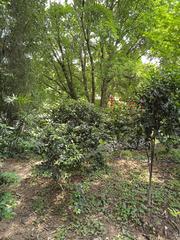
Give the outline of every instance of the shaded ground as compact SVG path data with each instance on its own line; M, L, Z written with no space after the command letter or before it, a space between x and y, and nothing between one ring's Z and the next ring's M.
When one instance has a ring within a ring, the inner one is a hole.
M4 221L0 222L0 239L7 239L20 240L29 239L27 240L34 239L52 239L49 238L60 224L60 220L58 216L51 214L51 208L42 216L44 217L38 215L33 209L33 202L39 194L50 186L53 190L52 181L46 181L40 180L34 183L31 177L31 167L33 164L33 162L26 162L20 161L13 159L11 159L3 163L2 170L5 171L16 172L21 178L21 184L14 189L14 193L17 199L18 199L17 203L17 207L15 210L16 215L14 219L9 221ZM51 198L56 197L50 195Z
M83 181L80 177L74 178L72 183L62 189L62 186L47 178L36 178L31 175L31 169L36 163L35 161L25 162L13 159L6 160L2 165L2 171L16 172L21 178L21 183L13 191L17 199L17 205L14 219L0 222L0 239L19 240L43 239L52 240L50 239L69 240L92 239L96 240L145 239L178 239L178 219L169 215L169 198L174 205L178 199L173 199L178 196L176 192L171 194L174 177L170 174L174 171L168 171L167 163L157 164L155 168L154 186L155 190L153 212L150 216L145 208L146 190L148 178L147 171L147 165L145 161L127 160L117 159L111 162L109 172L98 172L88 177L88 180ZM178 166L169 166L176 171ZM164 193L165 186L171 189ZM166 181L170 181L170 184L166 186ZM142 208L142 213L138 210ZM163 185L163 191L160 191ZM126 205L123 205L124 201Z

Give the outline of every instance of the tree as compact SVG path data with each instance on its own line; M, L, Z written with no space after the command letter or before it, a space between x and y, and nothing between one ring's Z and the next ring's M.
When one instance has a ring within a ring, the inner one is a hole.
M150 151L150 159L148 154L149 164L149 182L148 199L148 203L151 204L152 198L152 183L153 167L155 156L156 139L160 138L161 135L165 136L172 135L174 131L178 124L178 113L176 105L177 90L178 91L176 83L173 79L171 74L167 75L163 74L159 76L156 72L157 75L152 77L151 81L140 93L138 97L140 99L140 103L143 104L143 110L141 118L141 123L144 129L146 143L149 145Z
M47 12L47 32L48 38L45 44L45 56L43 65L46 66L44 70L47 80L45 83L61 94L65 92L70 97L76 99L80 97L84 97L90 102L95 103L96 96L101 97L100 104L104 108L106 105L110 91L116 91L117 89L112 87L121 85L121 80L122 76L128 81L131 79L137 79L134 74L123 74L124 65L126 65L126 71L128 71L126 62L129 61L139 62L139 58L144 54L148 47L148 43L144 34L149 28L146 18L153 9L152 0L145 4L145 1L115 1L88 1L74 0L72 4L51 4ZM112 84L115 80L118 84ZM119 72L123 73L120 76Z
M1 9L2 15L1 22L2 26L1 35L2 52L1 63L1 70L2 72L0 84L1 84L1 103L0 110L7 119L10 124L12 124L14 120L18 118L19 110L18 98L24 97L29 93L32 86L32 68L31 61L34 53L37 49L38 42L40 41L38 30L41 26L42 21L41 17L45 6L45 0L38 1L30 0L23 1L19 0L15 1L11 0L5 0L1 2ZM9 101L6 100L8 96Z
M179 36L179 8L180 4L178 0L174 0L168 1L164 0L162 1L156 1L154 10L149 16L149 22L154 23L149 30L145 35L149 42L149 55L153 57L158 57L160 64L163 68L172 69L176 70L179 63Z

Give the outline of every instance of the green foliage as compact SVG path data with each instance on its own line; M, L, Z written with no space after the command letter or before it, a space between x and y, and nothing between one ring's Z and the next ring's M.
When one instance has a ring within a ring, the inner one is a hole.
M14 128L10 127L9 127L6 125L2 123L0 123L0 134L1 132L0 137L0 153L1 157L4 155L8 154L9 150L9 145L11 144L13 133Z
M177 46L179 43L179 37L178 33L179 29L179 1L174 0L168 1L162 0L164 1L156 1L156 7L152 13L149 16L152 23L154 20L154 24L149 31L145 33L146 36L150 42L151 46L151 54L152 54L162 59L161 60L162 65L172 69L178 69L178 64L179 48L178 50ZM164 42L164 44L161 43Z
M104 224L97 218L91 217L83 217L83 219L74 219L74 221L70 224L67 226L63 225L57 229L55 236L55 239L58 240L63 240L68 239L69 236L74 235L72 236L77 236L80 238L88 238L88 239L93 237L105 236L103 235L107 232L106 231Z
M62 226L59 228L58 229L55 235L55 240L65 240L67 235L67 231L66 227Z
M178 113L176 103L177 99L177 90L178 92L177 86L171 75L162 75L160 76L152 76L152 81L140 92L138 96L140 100L141 104L143 104L144 108L141 117L141 123L144 129L147 140L151 138L152 131L154 131L157 138L161 138L165 137L169 135L175 134L175 130L178 125Z
M41 71L42 80L47 89L61 97L64 94L74 99L81 97L85 98L90 102L95 102L94 96L101 96L100 105L104 107L107 103L108 96L111 92L123 95L132 93L140 80L144 78L145 73L139 75L139 69L143 68L143 63L139 60L142 55L146 54L150 47L145 35L150 29L154 27L153 23L157 21L152 16L152 12L156 10L157 5L153 1L149 1L144 6L144 1L134 2L130 0L126 2L123 1L119 4L114 4L112 1L108 2L96 1L92 0L87 2L73 1L73 8L71 4L52 3L47 9L46 14L46 37L42 40L43 49L38 61ZM149 24L149 19L151 19L152 24Z
M79 236L84 237L95 237L101 235L105 233L105 229L104 225L100 220L91 218L87 218L76 222L73 225L72 223L72 228Z
M83 101L74 101L66 100L65 99L66 103L62 102L61 105L54 109L52 113L52 119L54 122L63 124L64 123L69 123L72 127L76 127L82 124L86 124L85 123L91 126L99 126L101 122L101 116L98 108L97 110L92 104L88 104L87 102Z
M11 185L17 184L21 181L20 180L19 176L15 175L17 174L13 172L2 172L4 173L0 173L0 186L3 187L1 186L5 186L7 187Z
M116 108L109 112L109 119L106 124L108 130L114 137L115 135L115 139L121 146L121 148L125 148L136 149L141 146L142 146L143 140L143 129L140 120L141 113L141 109L134 105L131 107L128 102L126 103L125 101L124 105L114 107ZM135 105L135 100L134 103Z
M179 163L180 161L180 149L171 149L170 152L170 154L172 161Z
M18 125L14 127L8 125L4 123L0 122L0 157L13 157L19 155L27 154L33 152L35 147L35 140L29 131L29 129L27 130L21 131L21 126Z
M86 196L86 191L88 190L89 186L84 183L85 184L79 184L75 185L71 194L72 198L71 196L71 202L69 208L70 210L71 208L73 212L77 215L78 215L85 212L86 211L88 206L87 206L88 204Z
M126 182L124 182L122 196L115 210L115 213L117 221L124 222L134 222L138 224L140 223L140 219L142 218L144 214L146 214L148 209L147 208L145 202L145 197L146 193L145 189L141 188L142 189L137 190L130 184ZM138 197L138 193L141 191L141 198ZM138 184L136 186L139 184L134 182L134 184Z
M16 204L16 200L10 192L7 192L7 191L10 187L15 185L19 183L20 179L14 172L2 172L4 173L0 173L0 220L5 219L11 219L14 215L13 209L15 208Z
M156 145L156 140L162 141L163 137L167 140L169 136L176 135L177 130L179 122L177 105L178 99L178 87L176 82L173 78L173 74L166 74L162 72L160 74L156 73L157 76L153 75L151 80L148 85L144 87L138 96L140 103L143 107L143 111L140 118L140 122L143 127L145 137L145 141L150 151L150 154L147 154L149 165L149 171L148 202L150 206L152 199L152 184L153 166L155 157Z
M36 78L32 64L32 56L34 57L35 53L38 49L42 31L40 28L43 28L43 16L46 0L36 1L31 0L22 2L21 0L13 1L8 0L0 2L0 10L1 14L0 21L1 28L0 35L1 52L0 63L1 74L0 79L0 87L1 91L0 98L0 112L6 118L8 123L12 125L14 120L19 119L19 114L22 109L26 109L30 106L29 102L25 102L26 99L31 99L31 94L35 84L34 83ZM24 24L27 20L26 28Z
M43 214L45 210L46 207L46 203L43 197L41 197L37 196L34 200L33 198L32 205L32 207L33 211L39 214Z
M45 155L46 160L43 165L44 169L48 169L52 171L52 176L57 179L65 172L81 171L85 167L89 166L92 168L102 167L104 164L102 153L100 147L107 136L103 129L103 123L101 119L101 114L92 105L80 102L71 102L71 101L61 105L53 110L51 117L47 125L43 130L43 134L40 145L41 147L41 153Z
M0 220L5 219L10 219L14 216L13 207L14 209L16 205L16 201L15 199L12 195L12 194L8 192L3 192L5 193L0 193Z
M172 148L171 146L168 146L168 150L166 146L167 142L165 145L161 145L160 148L157 144L156 152L158 156L159 161L160 160L164 160L165 162L165 160L169 161L173 163L179 163L180 157L180 150L176 148Z
M122 223L133 222L139 224L141 219L148 211L146 204L146 196L147 192L146 190L146 186L140 183L140 172L134 172L130 174L131 181L124 180L122 176L114 176L114 179L110 177L113 175L109 172L105 174L107 180L103 180L103 173L98 172L99 174L95 173L92 177L82 184L75 185L71 194L71 199L69 209L71 209L75 215L93 214L102 213L110 218L116 222L124 222ZM100 190L93 192L90 185L94 182L102 183Z
M142 222L146 225L151 221L152 228L159 229L159 220L163 225L165 219L162 220L159 216L161 216L165 210L167 213L169 218L173 217L172 214L176 215L176 219L178 216L179 208L178 204L179 194L178 190L179 188L178 180L167 180L165 184L163 184L156 179L153 182L153 201L151 209L148 208L147 201L147 194L148 178L146 170L144 167L144 163L139 163L137 167L137 161L135 161L134 169L130 167L133 162L127 163L127 165L122 168L117 169L116 166L105 171L106 170L97 171L86 177L86 180L74 184L69 188L70 198L67 204L67 208L68 216L73 218L71 226L68 221L64 227L67 234L66 239L73 233L73 236L90 237L102 237L106 236L106 231L102 230L98 230L100 226L98 226L99 224L92 223L92 219L94 219L101 223L110 223L115 226L120 225L125 227L128 223L128 231L130 226L141 226ZM121 235L116 239L135 239L131 235L123 231ZM153 213L153 217L149 217L151 212ZM128 170L128 165L131 170ZM138 167L142 166L139 170Z
M177 210L173 208L171 208L173 209L169 208L169 211L172 216L177 217L180 215L180 211Z
M120 153L120 157L124 159L131 160L132 160L133 156L131 151L129 150L122 150Z

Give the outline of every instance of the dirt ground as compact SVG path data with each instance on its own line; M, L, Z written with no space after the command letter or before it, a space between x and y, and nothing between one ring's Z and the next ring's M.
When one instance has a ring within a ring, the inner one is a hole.
M52 214L50 210L41 218L33 211L32 206L32 202L35 197L43 188L47 187L48 184L52 185L52 182L46 182L44 183L40 181L33 184L31 177L31 169L33 162L25 162L13 159L9 159L9 160L5 162L2 166L2 171L7 171L14 172L21 177L21 181L20 185L13 190L15 195L18 200L18 204L15 210L15 216L12 220L4 221L0 222L0 240L10 239L14 240L49 239L53 239L51 237L56 229L61 223L57 215Z
M62 189L57 187L57 186L52 180L48 179L47 180L39 178L37 179L32 177L31 173L32 165L33 167L36 161L23 161L12 159L10 159L3 162L0 167L2 171L7 171L14 172L21 177L21 181L19 185L12 190L17 200L17 206L15 210L15 217L11 220L4 220L0 222L0 240L54 240L54 235L58 227L62 225L62 217L57 214L54 210L57 202L62 202L66 200L62 194ZM42 216L33 211L32 204L33 201L41 192L47 190L48 200L52 206L52 208L47 208L46 212ZM120 160L122 161L116 161L116 167L124 168L128 172L135 168L139 168L138 164L135 163L128 165L126 161ZM109 238L104 239L98 238L94 238L94 240L106 240L112 239L111 236L115 236L117 234L117 230L112 224L107 225ZM141 234L136 234L138 240L142 240L147 239ZM161 180L161 175L156 167L157 176ZM162 240L166 238L164 238L160 237L156 239Z

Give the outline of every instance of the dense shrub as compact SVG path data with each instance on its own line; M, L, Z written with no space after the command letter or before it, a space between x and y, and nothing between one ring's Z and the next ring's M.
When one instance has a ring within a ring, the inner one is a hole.
M139 107L129 108L129 106L125 104L122 108L118 108L120 107L115 105L114 109L110 110L108 114L109 116L109 121L106 121L106 127L111 135L111 136L115 138L115 140L121 148L126 149L136 149L140 146L142 146L143 140L143 131L142 126L140 122L141 110Z
M34 151L35 141L30 131L26 129L22 131L21 130L18 124L14 126L9 126L1 121L0 122L0 157L13 157L19 155L24 155L33 151Z
M52 118L53 122L60 123L68 123L73 127L79 126L80 125L84 123L86 123L90 126L96 126L98 127L100 125L102 117L100 113L99 112L100 110L95 108L92 104L89 104L85 102L81 101L66 101L66 103L63 103L56 108L52 110Z
M9 151L10 145L12 141L13 132L14 128L10 127L9 127L5 124L0 122L0 157L7 155Z
M65 172L70 173L77 170L80 171L82 168L87 167L96 168L104 165L104 161L102 152L101 147L108 135L105 133L104 126L101 113L98 111L96 109L93 105L78 101L70 101L65 104L60 105L53 110L50 118L47 122L47 124L43 131L40 144L41 153L45 155L45 161L42 166L45 169L50 170L53 177L58 178Z

